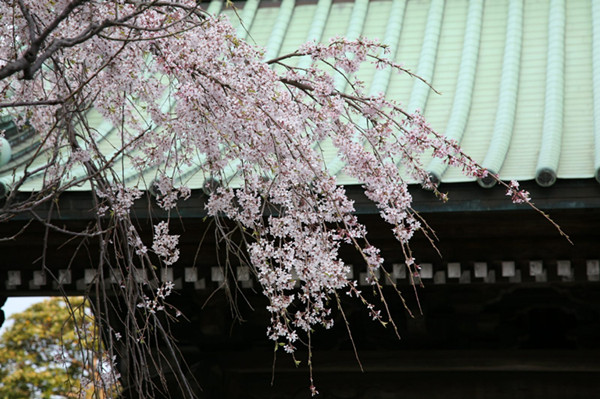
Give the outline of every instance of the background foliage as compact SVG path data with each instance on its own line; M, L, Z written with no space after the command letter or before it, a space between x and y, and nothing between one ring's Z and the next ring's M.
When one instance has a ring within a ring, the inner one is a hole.
M42 398L106 398L106 393L95 394L91 383L93 379L101 379L104 366L97 356L98 350L101 346L94 338L93 332L96 327L91 311L85 300L79 297L66 299L56 297L33 305L23 312L11 316L13 323L0 338L0 398L5 399Z

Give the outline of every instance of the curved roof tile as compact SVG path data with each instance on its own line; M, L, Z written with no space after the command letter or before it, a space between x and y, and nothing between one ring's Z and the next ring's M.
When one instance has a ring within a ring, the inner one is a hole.
M510 0L507 19L505 41L498 102L493 133L486 155L481 165L486 168L492 173L496 174L502 167L507 155L513 133L515 116L517 109L517 99L520 76L522 40L523 36L523 0ZM497 182L488 177L479 180L480 185L487 187L493 186Z
M453 105L445 132L446 136L461 143L470 111L479 50L482 20L483 4L483 0L470 0L469 5L462 50L461 61L458 73ZM447 167L440 158L436 158L431 161L427 168L428 172L439 182Z
M565 0L551 0L549 13L548 36L548 57L546 67L545 106L542 140L536 171L536 182L542 186L551 186L556 180L562 140L564 107L565 39Z
M418 66L415 73L428 82L432 82L433 75L435 69L438 46L444 11L444 0L432 0L429 10L420 55ZM424 112L426 107L427 98L431 90L427 84L419 80L414 80L413 87L410 97L410 101L407 110L412 113L417 110Z

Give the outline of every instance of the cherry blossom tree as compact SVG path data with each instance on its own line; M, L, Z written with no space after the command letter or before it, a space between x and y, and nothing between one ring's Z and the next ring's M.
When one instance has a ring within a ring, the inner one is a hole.
M367 231L354 214L354 205L336 179L339 171L362 182L366 196L379 208L382 219L388 223L412 275L418 275L418 266L408 243L417 231L429 234L426 226L413 209L407 182L416 182L446 200L421 163L424 155L436 157L476 178L488 173L462 151L457 143L433 131L419 113L408 113L394 100L367 94L363 84L352 76L366 62L419 80L387 55L385 46L364 38L352 41L337 37L326 44L308 43L292 53L264 61L264 50L239 39L227 19L206 14L194 0L1 0L0 5L0 113L13 118L21 129L33 128L41 144L33 156L14 168L0 216L2 222L24 212L51 228L78 237L88 237L100 241L99 270L109 270L122 282L118 294L126 309L119 323L128 329L124 337L113 335L109 319L101 320L111 306L104 296L95 304L102 336L110 355L130 358L131 378L140 397L152 397L155 387L147 364L160 362L151 349L148 336L155 333L168 343L161 348L172 358L179 358L168 334L168 319L179 315L167 302L173 284L151 285L162 267L178 264L178 236L170 234L169 219L155 223L153 242L144 242L129 210L145 191L154 192L157 205L168 212L190 196L189 177L202 174L209 197L206 208L223 240L234 229L244 237L236 245L244 249L253 272L269 302L271 323L266 332L270 338L292 355L303 342L309 346L314 327L333 325L332 309L338 309L340 294L348 294L363 302L374 320L395 326L385 302L371 305L362 295L356 282L348 278L350 267L339 256L341 246L352 246L361 254L372 286L383 298L382 285L391 278L379 250L368 241ZM66 231L31 211L42 205L51 204L64 192L83 185L94 194L96 222L83 231ZM335 146L341 170L329 170L319 143ZM181 363L170 365L180 379L182 397L194 397ZM531 202L515 182L502 183L514 202ZM38 190L26 199L16 194L34 179L40 181ZM95 112L112 125L110 134L89 122ZM147 270L149 279L140 281L133 268ZM346 78L344 91L335 85L336 75ZM98 279L98 290L107 290L108 281ZM158 178L149 181L144 178L149 170ZM317 394L310 368L311 391Z

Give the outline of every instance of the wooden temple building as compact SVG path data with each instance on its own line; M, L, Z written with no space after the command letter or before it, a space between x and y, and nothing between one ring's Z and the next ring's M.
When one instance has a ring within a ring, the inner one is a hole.
M533 201L571 237L571 245L547 220L526 206L512 204L504 191L488 182L466 180L458 171L433 162L427 166L451 200L443 204L430 193L414 187L415 207L437 233L440 256L423 236L414 239L414 252L421 263L423 288L416 289L424 313L409 317L399 300L391 305L400 327L401 341L390 330L373 323L359 304L348 303L348 315L365 372L361 373L342 321L332 331L320 331L314 344L315 381L323 399L430 398L599 398L600 392L600 2L593 0L318 0L248 1L235 3L244 27L222 0L207 2L209 12L226 14L238 26L238 35L266 47L265 59L291 52L308 39L324 41L335 36L378 38L389 46L395 59L431 83L442 95L436 94L418 80L367 69L358 72L372 92L402 100L409 110L421 109L433 128L460 141L465 151L504 180L518 179L532 194ZM240 287L256 311L241 307L246 323L233 323L226 297L212 292L223 283L217 253L208 241L198 250L198 239L206 229L202 176L197 177L192 197L181 204L181 257L171 270L178 291L173 300L191 321L174 326L180 347L202 387L199 398L309 398L307 367L296 368L291 359L279 354L272 384L273 348L265 333L268 318L257 283L239 273ZM57 283L40 271L38 262L45 228L33 222L17 240L0 242L0 297L34 295L57 295ZM359 182L338 176L356 201L357 213L370 229L369 239L381 247L386 263L413 309L417 301L402 264L403 257L387 226L379 220L378 211L364 196ZM59 233L50 232L48 262L68 294L82 293L96 271L88 269L85 253L71 260L75 244ZM60 198L60 223L70 227L85 226L92 217L91 195L84 190L68 192ZM35 138L5 122L12 154L3 154L0 176L9 177L20 159L36 148ZM144 198L135 207L135 215L151 237L150 216L161 218L158 210L150 210ZM21 215L0 226L3 237L19 230L29 219ZM347 259L356 265L356 279L362 282L360 259ZM26 188L35 192L35 178Z

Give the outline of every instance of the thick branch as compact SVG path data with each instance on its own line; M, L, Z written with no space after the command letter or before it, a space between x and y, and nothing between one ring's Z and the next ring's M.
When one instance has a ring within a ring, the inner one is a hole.
M126 27L133 30L152 30L150 29L143 29L127 23L132 19L153 7L164 7L171 6L185 9L189 14L193 14L199 17L204 17L197 7L188 7L176 3L160 1L152 1L148 3L139 3L136 11L117 19L107 19L99 23L91 23L80 35L70 38L61 38L53 39L43 51L43 45L51 34L76 8L90 0L74 0L36 37L35 37L34 21L26 6L20 2L20 8L29 25L30 45L21 57L6 64L0 71L0 81L18 72L23 71L23 79L31 80L47 59L63 48L69 48L82 43L100 34L103 30L115 26Z
M55 18L38 37L32 40L29 47L20 58L6 64L0 71L0 80L4 79L18 72L23 71L23 79L30 80L48 58L63 48L69 48L84 42L97 35L105 29L109 27L122 24L139 14L139 12L135 12L117 20L104 20L101 24L91 23L80 35L70 38L54 39L40 55L43 44L51 33L57 28L60 23L64 20L78 7L89 0L74 0L64 9L62 13ZM33 32L32 28L29 32Z
M25 5L19 2L21 10L28 23L31 44L22 57L12 62L8 63L5 67L0 70L0 80L20 71L24 70L24 79L32 79L35 72L51 54L46 51L44 57L38 58L38 54L44 42L47 38L57 27L65 19L79 6L89 0L75 0L66 6L62 13L55 18L37 38L34 38L35 31L33 25L33 19ZM55 48L52 53L57 50Z

